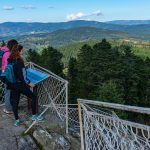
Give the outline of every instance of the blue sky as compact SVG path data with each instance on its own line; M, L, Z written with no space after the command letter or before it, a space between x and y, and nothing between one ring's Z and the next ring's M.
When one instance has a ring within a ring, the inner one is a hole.
M134 20L139 20L150 19L150 0L0 0L0 22L12 21L15 22L19 21L28 22L57 22L73 20L79 19L86 20L108 21L113 20L129 20L127 19Z

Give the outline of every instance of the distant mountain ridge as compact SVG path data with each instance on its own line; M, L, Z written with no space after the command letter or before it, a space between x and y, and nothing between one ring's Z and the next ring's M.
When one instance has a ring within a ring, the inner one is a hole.
M113 30L115 31L124 32L136 35L138 34L141 35L145 34L148 35L150 34L150 24L134 25L123 25L110 23L106 22L88 21L81 20L77 20L75 21L66 22L52 23L41 23L35 22L35 23L17 22L9 22L1 23L0 26L0 35L1 37L8 36L16 36L32 34L39 33L44 33L51 32L62 29L68 29L82 27L93 27L103 29Z
M0 35L3 36L11 35L15 35L19 34L19 35L35 33L44 32L52 32L61 29L68 29L78 27L93 27L107 29L112 29L116 30L122 27L123 26L118 25L114 25L106 23L94 21L90 21L78 20L76 21L63 22L55 23L41 23L35 22L31 23L21 22L9 22L1 23L0 26Z
M117 25L137 25L146 24L150 24L150 20L115 20L113 21L107 21L106 23L116 24Z

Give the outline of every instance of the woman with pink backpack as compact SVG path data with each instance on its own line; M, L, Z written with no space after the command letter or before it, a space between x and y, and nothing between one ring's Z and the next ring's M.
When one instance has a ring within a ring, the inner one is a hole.
M6 67L8 63L8 59L11 53L11 51L14 45L18 44L18 42L14 39L10 40L7 42L7 45L5 45L4 41L0 49L0 62L1 64L0 69L0 73L4 72ZM5 89L4 91L4 95L5 107L3 111L8 114L14 113L12 111L12 107L10 101L10 90L7 89L6 85L4 85Z

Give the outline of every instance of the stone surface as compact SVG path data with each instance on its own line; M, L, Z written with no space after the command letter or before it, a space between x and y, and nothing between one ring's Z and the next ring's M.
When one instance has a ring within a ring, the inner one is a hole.
M18 143L18 150L38 150L38 149L35 143L32 138L28 135L27 136L19 138Z
M19 127L17 127L13 126L14 120L14 116L12 115L8 115L3 112L3 107L0 107L0 150L38 150L34 142L29 136L25 137L22 137L22 134L25 130L24 124Z
M2 108L0 108L0 150L12 150L13 147L13 150L18 150L18 143L17 145L18 140L18 136L20 136L20 134L24 131L24 127L21 126L17 128L13 126L14 118L13 120L13 115L7 115L3 113Z
M34 130L32 137L31 134L32 134L30 131L30 135L23 136L23 132L25 131L25 125L21 125L20 127L15 127L13 126L14 120L14 116L12 115L7 115L2 111L4 107L0 107L0 150L38 150L42 149L43 150L80 150L80 142L78 139L68 135L67 137L65 134L65 130L64 123L60 122L53 114L47 113L47 115L45 115L45 120L36 124L32 130L33 132ZM28 120L26 116L22 115L22 118L26 118L26 125L30 125L31 123L32 122ZM23 114L23 111L20 113Z
M71 144L71 146L70 150L80 150L81 148L81 146L80 139L72 136L70 135L67 136L67 137Z
M38 142L39 143L43 146L43 149L48 150L70 150L71 146L70 143L67 138L66 138L62 135L54 132L52 133L48 133L48 132L41 129L34 131L33 135L34 137Z

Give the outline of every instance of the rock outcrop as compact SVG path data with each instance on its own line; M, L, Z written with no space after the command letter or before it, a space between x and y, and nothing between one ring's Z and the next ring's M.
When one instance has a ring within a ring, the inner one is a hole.
M46 119L43 123L39 123L26 135L23 134L26 129L26 126L30 125L32 121L27 120L25 124L20 126L20 127L13 127L14 119L13 115L7 115L3 113L2 108L0 108L0 150L80 150L80 142L78 138L74 138L73 136L67 135L65 133L65 129L62 123L57 123L58 119L53 123Z

